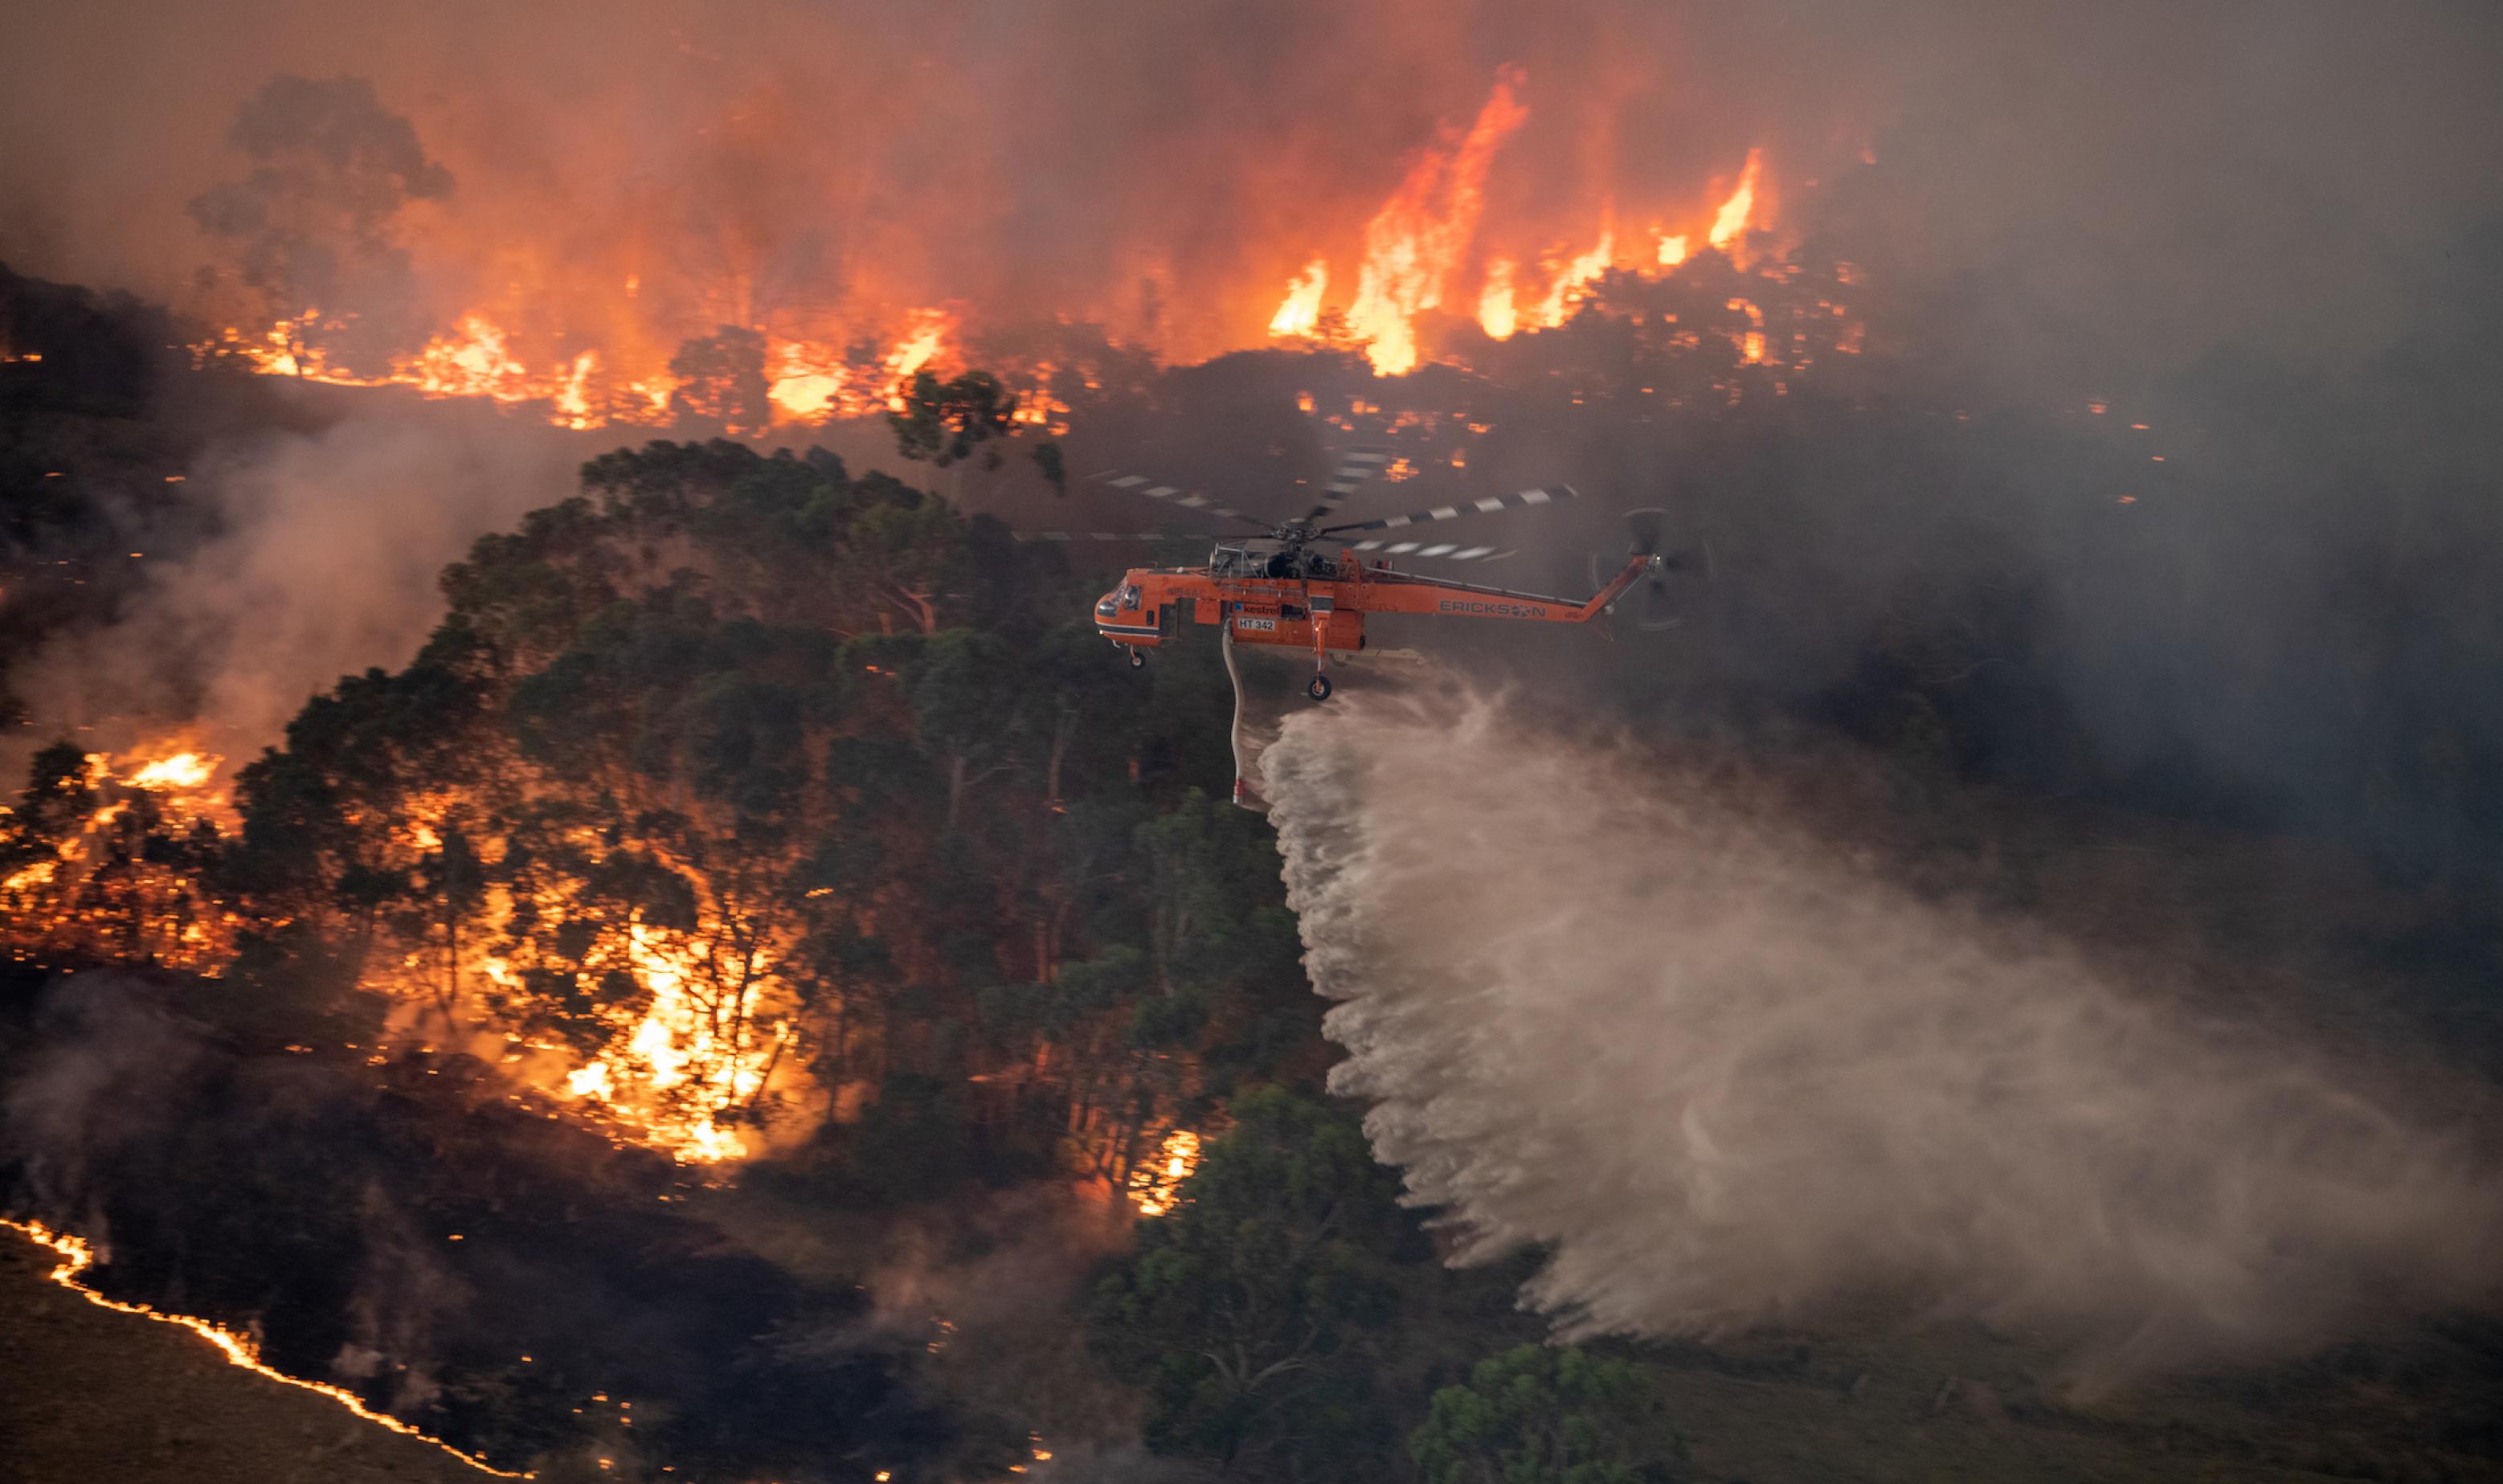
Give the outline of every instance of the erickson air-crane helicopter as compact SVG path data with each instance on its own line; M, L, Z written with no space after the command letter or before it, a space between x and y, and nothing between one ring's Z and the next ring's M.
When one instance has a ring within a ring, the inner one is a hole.
M1239 643L1310 650L1315 668L1305 692L1317 703L1330 697L1329 659L1364 649L1366 614L1389 613L1579 624L1613 610L1629 588L1647 579L1641 626L1667 627L1663 573L1675 564L1658 551L1663 511L1653 507L1628 512L1635 542L1623 567L1592 597L1576 600L1395 570L1388 559L1481 560L1506 554L1492 546L1420 540L1380 535L1504 509L1544 506L1577 496L1568 485L1545 486L1371 520L1323 525L1344 500L1389 464L1388 451L1366 447L1347 453L1311 511L1281 523L1263 521L1181 487L1118 469L1097 476L1097 483L1266 531L1265 536L1219 537L1205 567L1133 569L1094 604L1094 624L1136 667L1146 664L1145 651L1177 639L1185 624L1217 625L1236 690L1234 803L1250 805L1243 743L1243 691L1231 649ZM1161 536L1143 533L1048 533L1045 539L1152 540Z

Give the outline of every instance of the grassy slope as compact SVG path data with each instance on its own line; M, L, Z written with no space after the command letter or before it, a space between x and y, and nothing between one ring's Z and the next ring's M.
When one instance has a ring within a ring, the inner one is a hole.
M489 1478L426 1443L359 1419L328 1399L279 1385L232 1366L198 1337L176 1328L106 1311L48 1281L53 1255L14 1231L0 1231L0 1484L478 1484Z

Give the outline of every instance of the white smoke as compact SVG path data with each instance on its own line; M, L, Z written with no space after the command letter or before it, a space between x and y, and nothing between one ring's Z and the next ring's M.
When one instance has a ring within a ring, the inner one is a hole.
M1745 813L1634 746L1576 743L1517 729L1500 703L1448 692L1420 699L1355 695L1292 716L1262 762L1314 984L1337 1001L1326 1029L1349 1052L1331 1086L1368 1100L1375 1151L1463 1236L1462 1260L1544 1243L1552 1257L1524 1296L1568 1335L1705 1332L1824 1316L1881 1295L1931 1315L2042 1327L2074 1346L2081 1378L2300 1345L2376 1311L2442 1306L2492 1294L2503 1215L2493 1169L2464 1143L2311 1052L2273 1044L2104 975L2069 945L1916 897L1795 828Z
M429 405L372 408L314 432L260 434L211 448L190 475L214 502L223 529L182 560L154 564L149 583L114 624L56 637L13 678L46 724L79 727L110 746L127 732L177 723L196 724L213 744L243 750L273 743L308 698L349 673L406 664L444 612L436 578L479 535L571 494L580 437L480 408Z

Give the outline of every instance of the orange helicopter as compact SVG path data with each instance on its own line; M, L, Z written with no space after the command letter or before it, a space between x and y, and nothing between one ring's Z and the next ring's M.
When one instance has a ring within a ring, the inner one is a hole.
M1661 509L1628 511L1635 535L1633 549L1615 575L1588 599L1561 598L1392 569L1389 557L1464 561L1507 555L1494 547L1372 535L1506 509L1544 506L1577 497L1570 485L1546 486L1405 514L1336 525L1321 525L1343 500L1389 462L1384 449L1358 449L1346 455L1312 511L1273 525L1177 486L1117 470L1098 475L1097 483L1262 529L1265 536L1220 537L1204 567L1132 569L1093 607L1094 624L1137 668L1146 664L1145 652L1176 640L1188 623L1217 626L1237 690L1235 803L1251 807L1244 764L1241 683L1231 649L1240 644L1310 649L1315 669L1305 692L1317 703L1331 696L1330 659L1364 650L1366 614L1389 613L1580 624L1613 610L1628 590L1648 577L1642 627L1665 628L1663 574L1677 564L1658 552ZM1154 540L1153 534L1048 533L1046 539ZM1316 547L1324 541L1339 548L1334 554Z

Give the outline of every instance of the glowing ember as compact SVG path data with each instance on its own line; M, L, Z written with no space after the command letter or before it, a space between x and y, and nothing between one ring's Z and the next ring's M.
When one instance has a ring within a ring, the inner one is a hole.
M102 1308L186 1329L208 1342L234 1365L278 1382L326 1398L364 1420L429 1444L482 1473L503 1478L534 1479L535 1473L501 1470L391 1415L372 1409L353 1393L334 1385L290 1376L263 1363L254 1339L213 1322L109 1298L77 1280L95 1260L94 1249L85 1239L53 1229L39 1222L22 1223L0 1217L0 1224L57 1253L61 1260L49 1275L51 1281Z
M1159 1217L1170 1212L1178 1204L1180 1188L1190 1177L1199 1163L1201 1149L1199 1134L1186 1130L1175 1130L1167 1135L1157 1156L1133 1171L1129 1180L1129 1193L1142 1217Z
M1684 262L1690 255L1690 239L1688 234L1663 235L1659 243L1657 260L1660 266L1672 267Z
M1746 314L1751 328L1738 338L1738 345L1742 360L1748 363L1762 363L1766 358L1766 338L1762 328L1764 321L1762 309L1752 302L1742 298L1732 298L1727 301L1727 309Z

